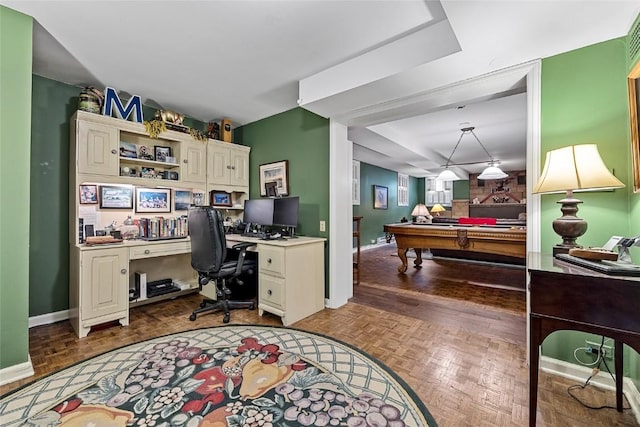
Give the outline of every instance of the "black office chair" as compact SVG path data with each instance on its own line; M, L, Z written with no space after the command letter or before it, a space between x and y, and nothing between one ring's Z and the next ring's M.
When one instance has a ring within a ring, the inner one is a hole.
M228 281L234 281L238 285L244 285L238 277L243 273L252 273L258 270L255 261L245 259L247 248L256 244L254 243L244 242L234 245L231 249L238 251L238 258L233 260L227 259L227 250L223 219L221 212L211 207L190 207L188 214L188 225L191 244L191 265L198 272L200 289L210 281L215 281L217 300L206 298L202 301L199 308L193 311L189 318L193 322L198 314L208 311L222 310L224 313L223 322L228 323L230 319L230 309L242 308L255 309L255 301L235 301L228 299L232 292L227 286Z

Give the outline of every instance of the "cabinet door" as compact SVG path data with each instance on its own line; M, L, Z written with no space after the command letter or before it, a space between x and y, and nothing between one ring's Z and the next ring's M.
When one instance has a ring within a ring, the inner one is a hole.
M113 249L83 251L81 258L81 281L80 285L82 294L80 308L80 315L82 320L113 314L128 309L128 293L127 250L123 248Z
M199 142L183 142L181 149L182 163L180 180L204 184L206 181L206 145Z
M230 149L230 158L231 170L230 185L241 186L249 186L249 152L244 150L234 149Z
M82 174L94 174L114 176L119 176L119 157L118 153L119 145L118 129L100 124L79 121L77 127L78 136L77 147L77 154L78 172Z
M208 146L207 159L207 178L209 184L229 185L231 173L230 157L230 151L228 147L224 147L217 143L212 143L210 142Z

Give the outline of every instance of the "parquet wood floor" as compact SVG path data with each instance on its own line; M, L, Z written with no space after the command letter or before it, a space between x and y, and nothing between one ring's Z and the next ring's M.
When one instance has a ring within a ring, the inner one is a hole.
M406 381L425 403L440 426L528 426L528 367L526 363L525 269L440 260L424 261L422 269L409 268L406 275L397 274L399 262L393 245L384 245L375 249L361 251L361 284L354 287L354 296L348 304L337 309L326 309L297 323L293 327L325 334L356 346L385 363ZM91 332L85 339L77 339L68 321L32 328L29 333L30 353L36 376L0 387L3 394L35 379L79 361L118 347L150 338L196 328L221 325L220 314L205 314L193 322L187 320L191 310L199 304L200 296L189 296L131 309L130 327L115 326ZM588 410L567 395L567 387L577 383L541 372L538 405L538 426L639 426L630 410L618 414L614 409ZM279 318L269 314L259 317L257 311L239 310L232 313L230 322L281 325ZM615 393L589 387L583 394L591 405L615 404Z

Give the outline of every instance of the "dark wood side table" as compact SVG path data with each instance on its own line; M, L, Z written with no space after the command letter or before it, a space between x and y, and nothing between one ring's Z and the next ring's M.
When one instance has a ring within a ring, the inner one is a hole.
M543 254L532 252L528 254L528 268L530 275L530 373L529 426L536 426L537 395L539 360L539 347L547 336L556 330L573 330L602 335L613 339L615 343L614 355L617 411L622 412L623 344L627 344L640 354L640 313L638 306L640 299L640 277L617 276L605 274L556 259L550 254Z
M355 284L360 284L360 255L361 249L360 228L360 224L363 217L361 216L353 216L353 237L356 241L356 255L355 260L353 263L353 269L356 276Z

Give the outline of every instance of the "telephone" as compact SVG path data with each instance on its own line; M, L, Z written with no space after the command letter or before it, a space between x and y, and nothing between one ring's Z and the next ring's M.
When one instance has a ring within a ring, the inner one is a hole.
M626 263L632 263L631 257L629 252L629 248L633 246L640 246L640 235L633 237L612 236L602 248L608 250L618 249L618 261Z

